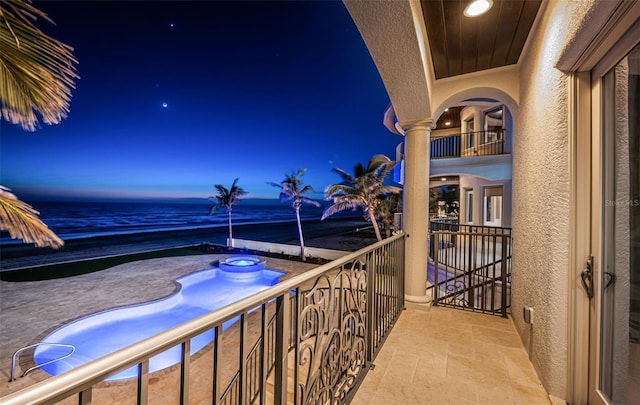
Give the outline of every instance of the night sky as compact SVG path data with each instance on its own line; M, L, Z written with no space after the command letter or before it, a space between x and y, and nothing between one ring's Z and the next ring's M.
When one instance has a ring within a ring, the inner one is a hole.
M277 198L278 190L264 183L282 181L285 172L307 167L304 183L312 185L317 193L310 197L320 198L326 185L340 181L330 168L338 167L351 171L353 166L379 152L393 158L395 147L403 139L388 132L382 125L383 113L390 100L366 47L344 5L338 1L242 2L199 1L175 2L73 1L63 2L33 2L56 22L55 26L40 20L37 25L50 35L74 47L81 79L76 82L68 118L58 125L44 125L32 134L2 120L1 127L1 184L11 188L21 199L60 198L205 198L214 193L213 184L231 185L234 177L253 198Z

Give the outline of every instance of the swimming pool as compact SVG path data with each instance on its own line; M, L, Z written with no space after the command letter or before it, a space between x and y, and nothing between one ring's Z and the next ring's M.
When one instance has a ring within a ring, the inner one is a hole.
M148 303L105 311L76 320L56 330L44 338L41 342L72 344L77 349L70 357L42 366L43 370L52 375L57 375L166 330L263 290L276 284L279 278L286 273L267 269L253 272L251 277L233 278L233 274L215 268L188 275L177 280L183 286L178 293L164 299ZM149 372L157 371L178 363L181 357L180 346L171 349L151 358L149 362ZM68 349L49 346L39 346L34 353L35 363L39 365L68 353ZM214 333L212 329L191 339L191 354L196 353L213 340ZM132 367L109 378L108 380L117 380L137 376L137 367ZM235 320L231 320L222 325L224 330Z

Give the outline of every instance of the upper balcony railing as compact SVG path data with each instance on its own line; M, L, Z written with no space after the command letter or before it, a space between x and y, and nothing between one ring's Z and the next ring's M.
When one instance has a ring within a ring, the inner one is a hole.
M176 403L251 404L302 404L349 403L404 307L404 234L399 234L282 282L266 290L54 377L48 379L0 399L0 404L11 405L54 403L75 396L75 404L113 403L113 398L128 395L133 403L146 404L158 398L174 398ZM149 368L150 359L176 346L181 347L181 362L150 377ZM107 378L129 367L138 368L138 376L115 384L100 384ZM204 336L209 331L214 340L198 353L190 354L191 340ZM223 324L235 323L223 332ZM159 379L167 383L153 384Z
M453 134L431 139L430 148L431 152L430 156L432 159L494 155L505 154L505 132L502 128L496 130L492 130L472 132Z

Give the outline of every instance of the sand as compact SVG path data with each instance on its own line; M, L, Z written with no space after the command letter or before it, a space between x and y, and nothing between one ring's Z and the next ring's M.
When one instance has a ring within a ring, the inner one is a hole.
M36 248L31 245L15 245L3 246L0 250L0 271L96 258L144 252L163 249L204 244L225 245L228 234L228 227L216 227L197 229L140 233L128 235L115 235L67 240L63 248L56 250L45 248ZM370 223L358 218L337 219L308 221L303 222L303 231L306 246L349 251L355 251L376 241ZM240 225L233 226L234 238L299 245L297 226L296 222L286 222L284 223Z

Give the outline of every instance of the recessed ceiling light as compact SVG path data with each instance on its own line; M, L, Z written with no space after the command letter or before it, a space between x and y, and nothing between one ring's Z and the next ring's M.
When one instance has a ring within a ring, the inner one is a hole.
M448 112L449 110L449 108L445 108L444 111L444 112Z
M451 122L450 121L446 121L445 124L446 126L450 126L451 124Z
M468 17L475 17L483 14L491 8L493 4L493 0L474 0L466 7L464 11L464 15Z

